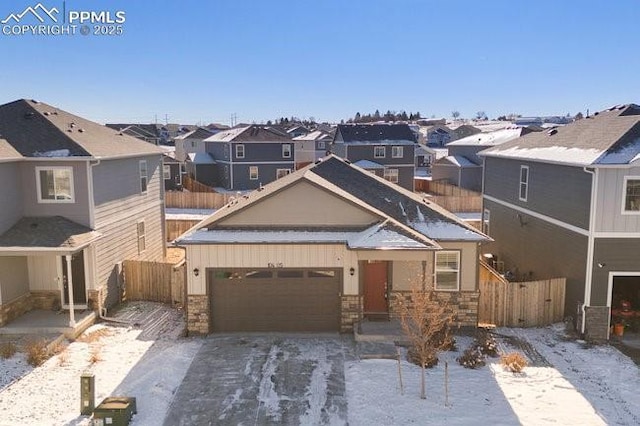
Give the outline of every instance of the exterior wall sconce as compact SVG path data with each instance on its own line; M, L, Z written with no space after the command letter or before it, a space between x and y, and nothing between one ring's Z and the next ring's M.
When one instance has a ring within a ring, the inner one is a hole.
M600 268L602 268L606 266L606 263L599 263L596 265Z
M349 270L350 275L353 276L354 276L355 272L355 270L352 266Z
M200 271L198 270L200 269L196 268L193 271L194 276L197 276L195 277L199 276Z

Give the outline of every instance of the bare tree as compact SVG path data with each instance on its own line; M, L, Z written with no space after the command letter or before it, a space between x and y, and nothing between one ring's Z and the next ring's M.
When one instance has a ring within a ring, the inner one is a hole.
M483 111L478 111L476 114L476 119L479 120L487 120L487 116L485 112Z
M458 111L452 111L451 116L452 114L453 119L456 120L460 117L460 112Z
M414 279L411 284L411 292L407 295L400 293L396 295L397 306L403 331L410 343L409 353L421 367L421 398L426 399L426 369L428 365L432 365L437 359L438 352L451 345L452 341L449 330L455 316L448 308L447 304L437 299L436 294L432 289L424 289L419 279Z

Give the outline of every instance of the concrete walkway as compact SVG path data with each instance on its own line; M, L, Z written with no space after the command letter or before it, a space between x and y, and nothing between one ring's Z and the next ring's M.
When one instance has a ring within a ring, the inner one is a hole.
M354 359L354 341L349 337L334 335L262 335L256 336L229 335L209 337L193 361L169 409L164 425L252 424L271 425L325 424L336 425L347 424L347 401L345 388L344 361Z

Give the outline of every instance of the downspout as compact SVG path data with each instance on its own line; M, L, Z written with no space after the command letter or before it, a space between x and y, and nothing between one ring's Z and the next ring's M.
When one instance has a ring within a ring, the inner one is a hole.
M596 216L595 211L597 204L597 169L591 170L585 166L583 168L583 172L591 174L592 178L591 195L589 217L587 256L584 293L584 302L581 308L582 312L581 333L584 334L586 326L586 312L585 307L590 305L592 283L593 267L595 218Z

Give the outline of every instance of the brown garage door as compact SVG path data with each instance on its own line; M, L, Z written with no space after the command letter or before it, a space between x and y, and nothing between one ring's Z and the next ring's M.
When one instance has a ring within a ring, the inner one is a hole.
M342 271L338 269L318 269L208 269L207 278L211 303L211 312L212 329L217 332L239 331L339 331L340 305L340 297L342 278Z

